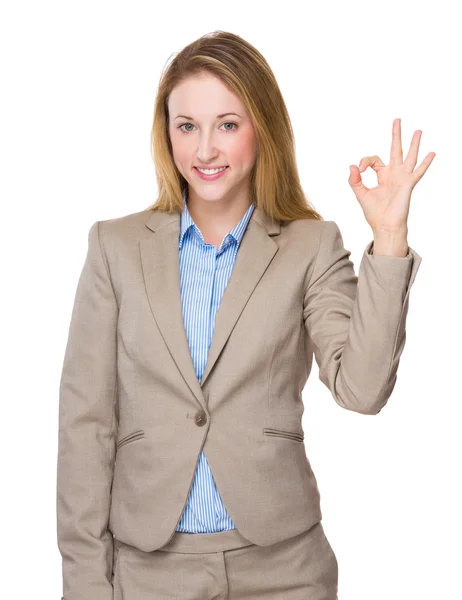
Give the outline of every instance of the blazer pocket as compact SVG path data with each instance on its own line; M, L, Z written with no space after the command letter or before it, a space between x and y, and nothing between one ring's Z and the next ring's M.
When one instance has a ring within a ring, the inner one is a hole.
M271 428L263 428L263 434L270 436L277 437L282 437L288 439L295 440L293 441L303 442L304 438L304 434L299 432L292 431L282 430Z
M118 440L117 445L117 450L122 446L135 440L140 439L145 437L145 433L144 430L136 430Z

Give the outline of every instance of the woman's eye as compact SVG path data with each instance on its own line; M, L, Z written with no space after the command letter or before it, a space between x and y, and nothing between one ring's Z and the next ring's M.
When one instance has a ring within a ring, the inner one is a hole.
M180 125L179 128L180 129L184 132L187 133L189 133L190 130L186 131L183 129L182 128L188 125L191 125L191 123L187 123Z
M232 128L226 128L225 130L226 132L230 132L235 131L238 127L236 123L232 122L226 122L222 124L225 125L231 125L234 127ZM191 123L185 123L181 125L180 124L179 129L185 133L189 133L193 130L189 129L188 130L182 129L185 127L189 125L190 125L194 127Z

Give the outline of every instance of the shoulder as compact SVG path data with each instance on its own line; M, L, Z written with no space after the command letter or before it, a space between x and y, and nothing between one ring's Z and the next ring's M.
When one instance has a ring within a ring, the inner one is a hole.
M350 257L351 253L344 245L344 240L337 222L330 220L306 219L299 219L289 223L285 226L287 233L286 239L289 240L288 244L299 256L304 255L308 261L309 270L317 268L323 270L327 266Z
M148 233L146 225L150 218L153 212L151 208L110 219L98 220L91 225L89 233L89 240L94 236L98 236L101 245L106 249L118 246L124 246L136 243Z
M311 246L318 249L322 246L331 246L339 243L343 243L343 239L338 225L335 221L329 220L307 219L298 219L291 221L281 222L281 230L287 237L293 241L297 240L303 243L309 241Z
M106 236L114 236L118 237L123 236L128 236L146 231L146 224L153 212L151 209L147 209L118 217L98 221L100 233Z
M92 223L88 231L88 244L90 249L99 248L104 256L110 257L119 254L123 254L131 248L137 248L139 240L146 236L148 232L146 225L150 218L153 212L151 208L110 219L98 220Z

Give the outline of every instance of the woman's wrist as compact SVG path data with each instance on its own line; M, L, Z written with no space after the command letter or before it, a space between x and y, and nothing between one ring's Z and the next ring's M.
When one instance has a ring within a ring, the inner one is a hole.
M374 233L373 255L383 255L399 257L407 257L409 250L407 239L407 232L398 232L378 231Z

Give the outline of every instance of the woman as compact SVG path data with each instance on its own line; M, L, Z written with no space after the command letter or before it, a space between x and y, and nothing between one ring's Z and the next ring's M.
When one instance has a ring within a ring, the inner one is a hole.
M63 600L230 599L336 600L339 564L322 528L319 490L305 451L302 394L315 355L321 378L341 407L365 414L378 414L392 394L404 345L409 294L422 258L407 243L407 221L411 191L435 157L431 152L415 170L421 130L414 134L409 153L403 163L399 118L393 124L392 148L389 166L373 155L350 167L349 181L375 237L365 248L357 278L336 222L326 221L308 204L299 181L290 120L276 80L262 55L239 36L219 31L195 41L176 56L162 77L156 100L152 138L159 193L158 201L148 209L118 218L94 223L90 229L88 253L78 284L61 378L57 491L58 543L63 560ZM370 166L377 172L379 185L368 191L359 174Z

